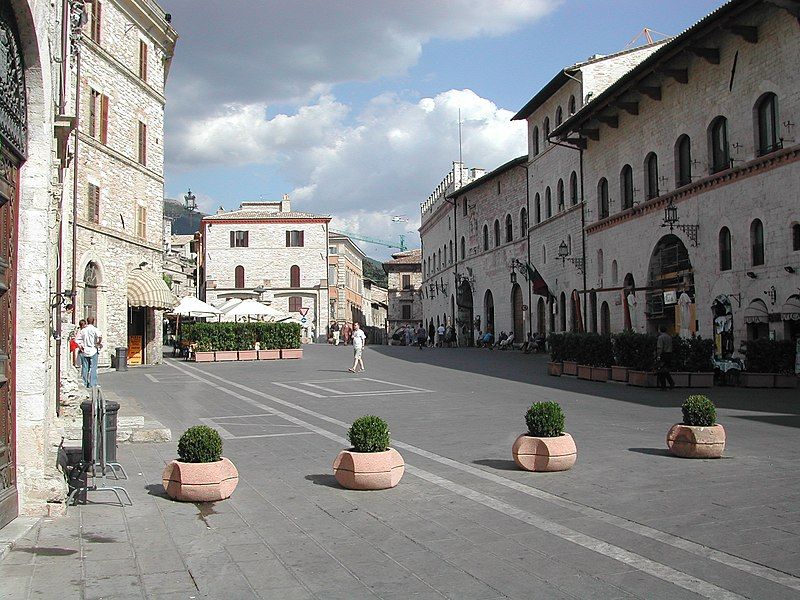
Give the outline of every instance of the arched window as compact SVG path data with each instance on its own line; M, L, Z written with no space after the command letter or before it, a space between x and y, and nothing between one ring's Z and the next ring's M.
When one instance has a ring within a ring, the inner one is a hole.
M541 222L542 218L541 203L541 198L539 193L536 193L535 198L535 220L537 224Z
M543 264L546 264L547 257L546 252L546 247L544 244L542 247L542 260Z
M765 251L763 225L760 219L755 219L751 224L750 230L751 244L751 251L752 265L755 266L763 265L765 260Z
M240 265L235 267L235 282L234 287L237 289L241 289L245 287L245 271L243 266Z
M659 189L658 166L657 155L651 152L647 156L644 164L645 186L646 194L648 199L654 198L659 196Z
M577 205L578 201L578 186L577 175L575 171L573 171L570 176L569 190L570 196L570 201L572 206Z
M562 332L566 331L567 327L567 315L566 300L566 296L565 292L561 292L559 299L559 319L560 331Z
M609 216L609 205L608 186L608 182L606 178L601 178L598 184L598 211L599 219L603 219Z
M727 227L723 227L719 233L719 265L720 271L726 271L732 269L731 246L731 236L730 231Z
M488 226L485 224L483 228L483 249L484 251L488 251L489 247L489 237Z
M800 251L800 224L796 223L792 225L792 247L793 251Z
M616 260L613 260L611 264L611 281L612 285L617 285L618 279L618 266Z
M534 126L532 134L532 147L534 156L538 155L539 151L539 128Z
M500 245L501 238L500 235L500 224L498 219L496 219L494 223L494 246L497 247Z
M564 189L564 184L562 179L559 179L557 186L557 204L559 212L564 210L565 206Z
M560 126L563 120L563 112L561 106L558 106L555 113L555 125L556 127Z
M505 221L505 242L509 242L513 241L513 223L511 215L507 215Z
M574 95L571 95L568 102L568 110L570 115L571 115L575 114L576 110L576 100Z
M675 150L676 182L676 187L681 187L690 184L692 180L691 169L692 169L691 148L691 144L689 136L684 134L679 137L676 143Z
M567 236L567 248L568 254L572 255L572 241L571 236L569 233Z
M453 242L452 239L449 243L449 264L452 264L454 259L453 258Z
M293 265L290 269L290 287L295 288L300 288L300 269L298 265Z
M460 259L463 260L465 259L466 255L465 238L462 236L460 243Z
M709 127L709 155L710 173L715 173L730 168L730 159L727 130L727 120L724 116L719 116L712 121Z
M527 208L523 207L520 212L520 222L521 238L527 236L528 228L528 217Z
M549 144L550 126L550 122L549 117L545 117L543 127L543 141L545 144Z
M633 175L632 167L626 164L622 169L620 175L620 186L621 206L622 210L626 210L632 208L634 200Z
M545 217L549 219L552 215L552 205L551 190L548 185L545 192Z
M610 332L610 309L608 303L604 301L601 306L600 315L600 333L607 336Z
M778 136L779 128L778 107L776 94L770 92L763 95L756 104L756 128L758 136L758 154L762 155L770 153L781 148L782 144Z
M604 257L602 249L597 249L597 270L598 278L602 278L604 274Z

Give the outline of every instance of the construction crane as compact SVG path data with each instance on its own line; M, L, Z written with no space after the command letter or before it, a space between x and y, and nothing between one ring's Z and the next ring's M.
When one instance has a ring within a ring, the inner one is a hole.
M399 241L395 243L383 240L356 234L345 231L340 231L338 232L354 240L357 240L373 244L393 248L398 248L401 252L408 250L405 241L405 235L399 235Z

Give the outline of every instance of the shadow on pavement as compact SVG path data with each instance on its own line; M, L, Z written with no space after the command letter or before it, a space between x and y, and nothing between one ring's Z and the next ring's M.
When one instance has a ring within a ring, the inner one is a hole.
M629 451L644 454L650 455L661 456L678 459L679 458L671 453L668 449L656 448L628 448Z
M519 471L520 469L513 460L487 459L481 459L473 461L473 464L489 467L496 470Z
M149 495L171 500L164 489L163 484L149 484L145 486L145 488Z
M310 481L316 485L321 485L329 487L337 488L341 488L341 486L338 482L333 475L327 474L313 474L305 476L305 479Z
M727 417L753 421L757 421L772 424L798 428L800 428L800 415L735 415L732 417Z

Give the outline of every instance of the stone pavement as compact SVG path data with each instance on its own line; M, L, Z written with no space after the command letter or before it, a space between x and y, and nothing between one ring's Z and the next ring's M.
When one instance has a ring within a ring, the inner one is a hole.
M177 435L190 425L207 422L225 437L224 454L235 462L242 478L232 499L212 505L179 504L164 497L159 480L164 463L175 456L175 442L120 446L119 457L132 478L124 483L135 504L121 509L108 494L91 493L89 505L70 508L67 517L43 520L0 561L0 598L278 598L479 598L800 598L800 477L797 470L797 428L800 424L800 394L795 390L754 391L720 388L705 390L718 405L718 418L729 434L725 458L715 461L674 459L664 450L666 430L681 418L679 405L689 391L666 392L545 376L545 357L467 349L367 348L365 374L348 374L353 354L345 347L311 346L302 361L200 364L169 360L161 367L103 375L101 385L123 397L131 396ZM336 484L330 469L352 419L363 414L380 414L391 424L393 444L404 456L408 471L395 489L377 492L344 491ZM533 474L517 470L510 457L511 443L524 428L524 412L532 401L560 401L580 453L574 469L563 473Z

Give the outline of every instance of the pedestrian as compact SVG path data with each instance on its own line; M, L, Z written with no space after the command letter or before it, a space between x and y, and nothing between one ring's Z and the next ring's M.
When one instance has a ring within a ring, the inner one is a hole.
M444 345L446 328L445 328L444 324L440 324L437 329L436 334L437 334L436 347L443 347Z
M500 350L506 350L512 348L513 350L514 338L514 333L512 330L506 337L499 342Z
M407 346L411 346L412 344L412 339L413 335L412 328L407 324L404 325L404 329L405 345Z
M69 349L71 356L73 365L77 368L81 368L80 349L80 344L82 344L82 330L86 325L86 320L82 318L79 322L78 327L71 333L69 341Z
M674 388L675 384L670 372L672 361L672 338L667 332L666 326L662 325L659 328L660 333L657 339L656 355L657 357L657 382L660 389L665 390L668 382L670 390Z
M333 340L333 345L338 346L340 341L340 329L338 323L334 321L331 327L331 332Z
M426 344L427 346L428 335L422 323L420 323L416 331L416 338L420 351Z
M448 347L452 348L454 343L456 342L456 334L455 330L451 324L448 324L445 333L445 342L448 346Z
M342 336L344 345L349 345L353 329L351 327L349 323L345 323L341 331Z
M360 364L361 368L361 373L365 371L362 355L363 349L366 342L366 337L358 322L353 322L353 331L352 336L354 351L354 362L352 367L347 370L355 374L358 365Z
M82 329L80 338L79 347L81 357L82 375L86 387L89 388L97 386L97 368L99 356L99 351L102 347L102 332L94 325L95 321L94 317L89 316L86 320L86 326Z

